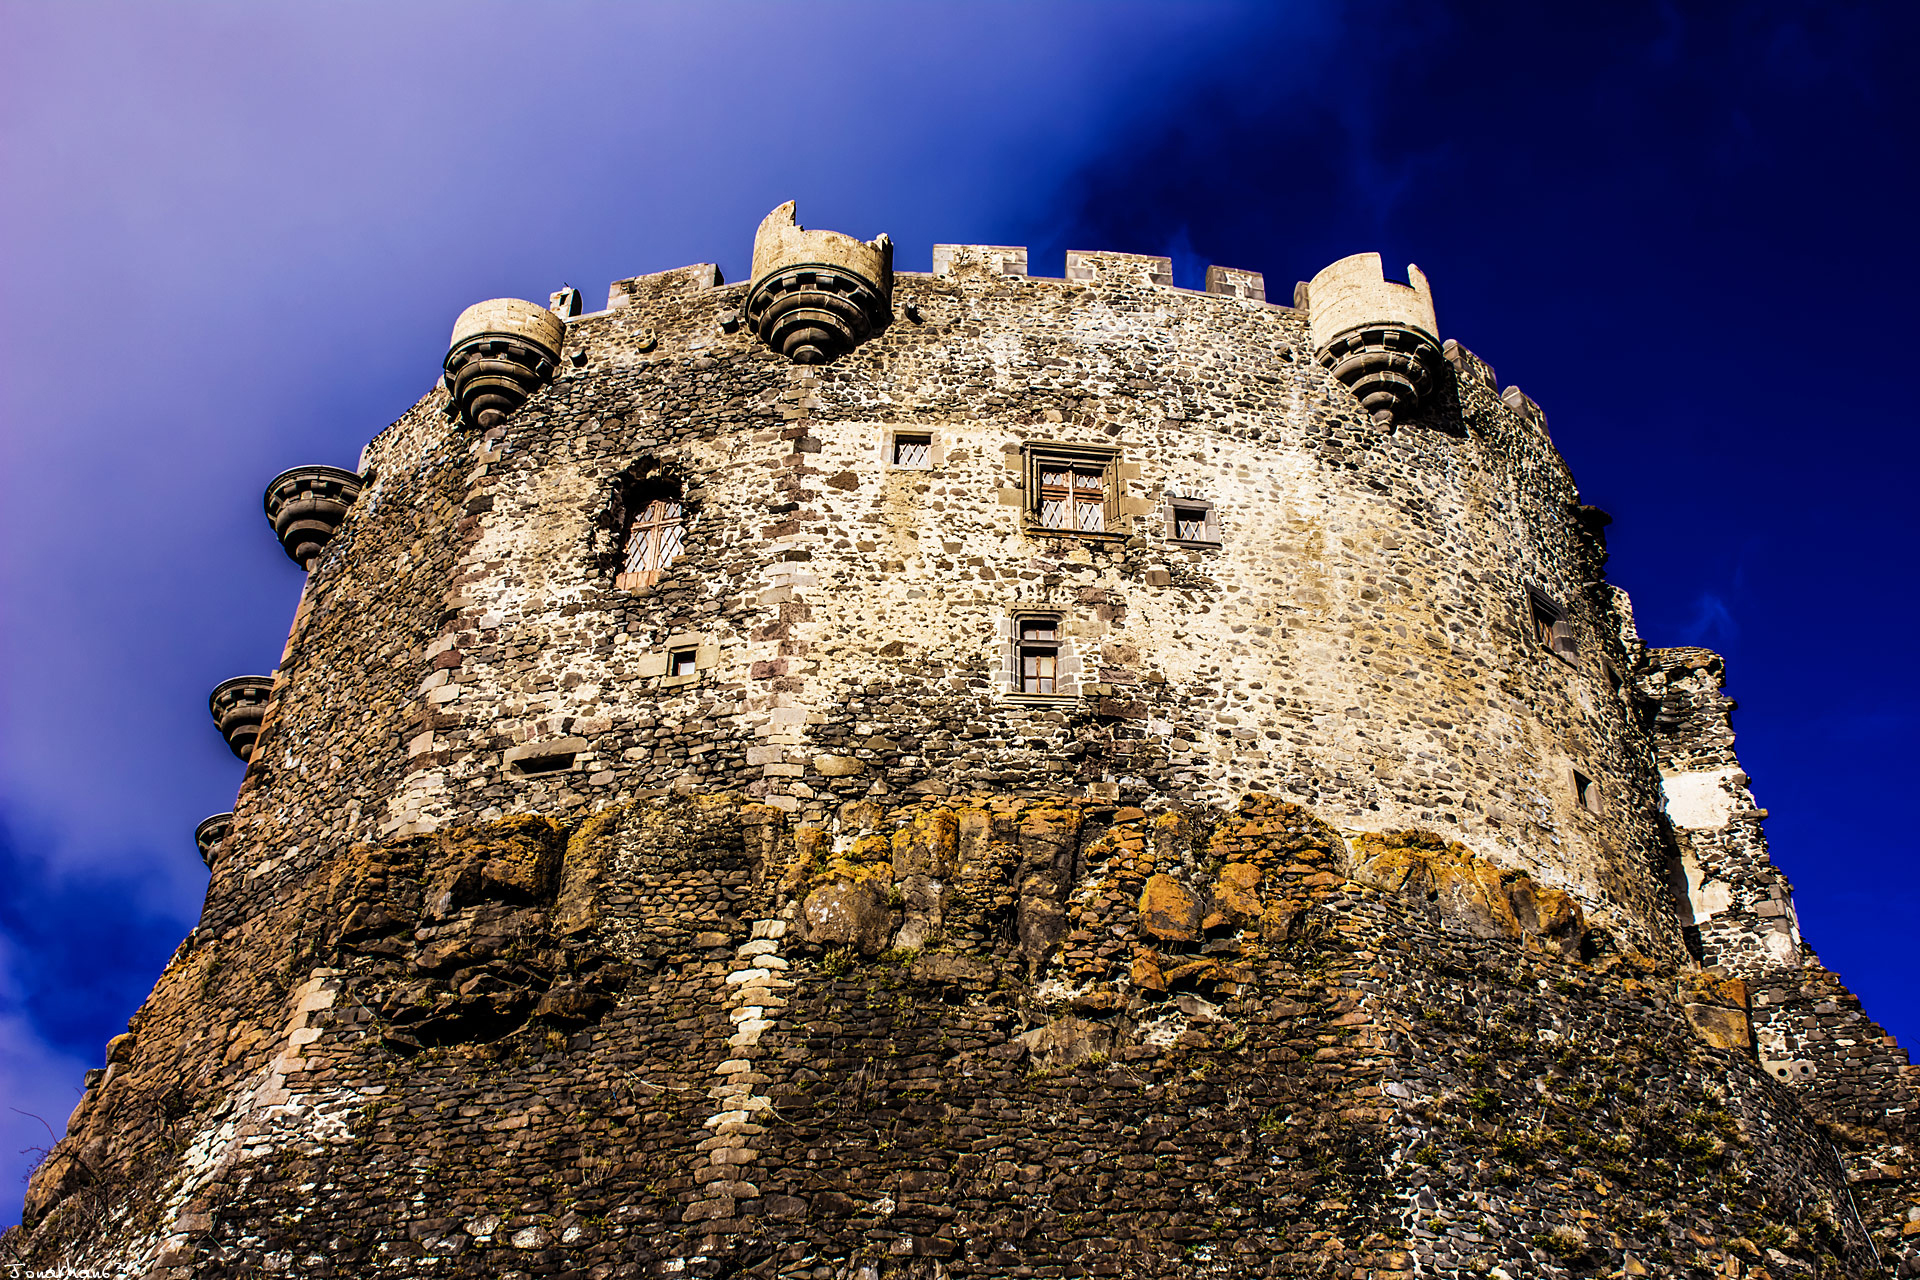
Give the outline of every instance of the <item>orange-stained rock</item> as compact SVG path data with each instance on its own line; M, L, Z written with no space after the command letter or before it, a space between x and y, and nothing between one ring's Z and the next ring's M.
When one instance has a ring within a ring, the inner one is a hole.
M1217 962L1209 959L1199 959L1165 970L1164 979L1169 988L1181 984L1195 985L1210 984L1220 978L1220 967Z
M1287 940L1291 933L1293 923L1299 913L1299 909L1275 904L1267 906L1260 919L1260 933L1263 940L1270 943L1275 943Z
M1147 880L1140 897L1139 910L1142 927L1148 932L1163 939L1189 941L1199 937L1200 909L1192 894L1176 880L1167 875L1154 875Z
M1221 869L1214 892L1214 904L1226 916L1237 923L1257 918L1262 914L1262 904L1257 890L1261 880L1260 868L1247 863L1229 863Z
M1365 834L1355 839L1352 878L1360 883L1413 898L1423 897L1436 904L1440 912L1478 937L1519 939L1523 931L1502 885L1499 869L1460 846L1425 831L1406 831L1384 835Z
M958 816L954 810L941 808L919 813L895 830L891 843L891 853L895 878L904 878L911 875L946 877L952 876L956 862L959 830Z
M1142 950L1135 955L1131 965L1130 978L1136 988L1163 993L1166 989L1166 982L1160 966L1157 954L1151 951Z
M1407 830L1385 834L1364 833L1354 839L1350 877L1359 884L1434 903L1440 913L1478 937L1521 939L1571 957L1578 955L1586 925L1578 904L1565 892L1539 885L1523 872L1505 871L1460 844L1422 830Z
M1741 1010L1703 1004L1686 1004L1683 1009L1689 1022L1704 1041L1715 1048L1734 1050L1747 1050L1751 1044L1751 1034L1747 1015Z
M1584 932L1584 915L1576 901L1565 892L1539 885L1525 874L1509 873L1505 879L1507 896L1523 932L1546 946L1571 958L1578 955Z
M1285 868L1309 871L1332 868L1338 863L1337 853L1343 846L1339 835L1306 808L1265 794L1253 793L1243 797L1234 814L1219 824L1208 842L1208 853L1229 863L1244 862L1269 870Z

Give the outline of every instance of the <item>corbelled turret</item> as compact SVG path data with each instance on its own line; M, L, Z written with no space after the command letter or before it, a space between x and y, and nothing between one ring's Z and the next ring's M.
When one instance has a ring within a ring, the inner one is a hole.
M313 465L292 468L277 475L265 489L264 502L266 514L289 557L305 570L336 532L361 489L361 477L353 472L331 466Z
M790 201L770 212L756 232L752 263L752 281L745 308L749 321L762 340L798 364L822 364L852 349L885 324L891 314L892 242L884 234L867 243L837 232L807 230L797 225L794 202Z
M244 675L223 680L209 695L209 708L216 725L235 755L242 760L250 762L264 716L265 708L274 682L270 676Z
M564 322L551 310L521 299L501 298L474 304L461 313L454 326L445 363L445 381L462 419L472 426L490 429L525 403L529 396L552 377L563 341Z
M220 846L231 832L234 814L230 811L210 815L201 821L195 829L194 838L203 861L211 871L215 867Z
M1437 324L1427 279L1417 266L1408 265L1409 286L1385 280L1379 253L1363 253L1344 258L1321 270L1303 289L1309 322L1316 358L1356 395L1371 414L1392 419L1406 416L1429 394L1440 353Z

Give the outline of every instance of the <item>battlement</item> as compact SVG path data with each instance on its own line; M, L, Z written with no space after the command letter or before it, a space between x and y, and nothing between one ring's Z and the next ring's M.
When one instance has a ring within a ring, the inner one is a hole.
M969 245L937 244L932 247L932 274L936 277L945 277L971 270L983 271L988 274L1024 277L1028 275L1028 249L1022 246Z

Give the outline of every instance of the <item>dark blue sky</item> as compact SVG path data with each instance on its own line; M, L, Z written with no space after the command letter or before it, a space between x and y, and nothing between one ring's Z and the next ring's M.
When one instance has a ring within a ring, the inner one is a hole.
M1263 270L1276 300L1334 258L1370 249L1432 277L1441 326L1541 402L1587 499L1613 512L1611 578L1631 591L1652 644L1704 643L1727 654L1741 750L1812 943L1905 1043L1920 1043L1915 974L1916 617L1915 386L1916 29L1912 6L1893 4L1064 4L347 4L50 5L0 0L0 981L0 1221L12 1221L39 1114L59 1129L79 1086L196 916L205 880L189 835L200 816L229 807L240 774L204 710L214 682L274 665L300 586L259 512L263 482L292 463L354 464L360 446L433 383L453 316L470 301L578 285L597 306L609 280L709 259L741 279L758 218L793 197L806 224L895 237L902 268L925 270L934 241L1030 244L1035 274L1058 274L1068 247L1172 254L1177 284L1198 285L1207 262Z

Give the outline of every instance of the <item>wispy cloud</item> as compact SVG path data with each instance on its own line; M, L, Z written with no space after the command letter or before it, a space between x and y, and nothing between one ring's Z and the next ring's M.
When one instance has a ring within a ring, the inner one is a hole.
M1687 643L1698 645L1713 641L1725 642L1738 638L1740 631L1739 625L1727 603L1720 595L1704 591L1696 598L1693 616L1680 627L1680 633Z

